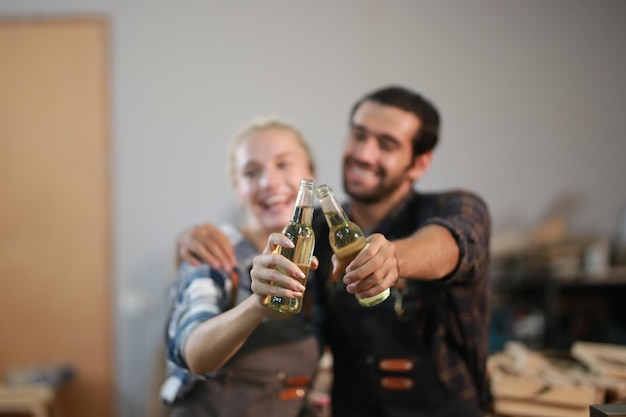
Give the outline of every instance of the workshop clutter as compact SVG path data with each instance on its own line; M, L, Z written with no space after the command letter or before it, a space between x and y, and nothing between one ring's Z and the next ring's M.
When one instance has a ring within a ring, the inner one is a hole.
M489 357L487 365L491 388L493 412L502 416L531 417L589 417L589 405L626 402L626 347L622 346L584 342L577 342L572 345L569 356L564 358L528 349L524 344L514 341L508 341L501 352L494 353Z

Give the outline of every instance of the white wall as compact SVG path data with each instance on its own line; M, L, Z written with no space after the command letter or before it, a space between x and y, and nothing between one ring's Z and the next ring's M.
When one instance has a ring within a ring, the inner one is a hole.
M227 218L235 206L225 174L226 146L234 131L254 115L281 115L299 125L315 148L320 179L340 187L339 160L350 105L365 92L392 82L419 90L434 101L443 115L443 136L433 167L419 186L425 190L462 186L476 190L488 201L497 231L511 224L527 227L538 221L560 195L574 196L580 203L570 220L574 232L610 233L621 205L625 203L626 113L626 2L619 0L568 0L503 2L498 0L410 1L355 0L304 2L281 0L253 1L130 1L0 0L0 17L97 14L108 16L111 22L112 131L115 279L118 298L117 330L119 417L142 416L152 383L150 379L157 363L156 348L162 340L165 290L173 274L173 241L176 233L192 222Z

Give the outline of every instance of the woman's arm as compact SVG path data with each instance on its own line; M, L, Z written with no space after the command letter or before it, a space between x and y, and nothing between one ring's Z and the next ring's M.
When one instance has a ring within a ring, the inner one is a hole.
M251 271L253 294L241 303L226 311L211 315L210 310L217 311L219 302L211 293L215 287L214 282L209 280L187 287L187 305L180 310L186 310L189 314L179 314L177 323L189 326L190 330L183 328L170 332L181 336L178 342L181 359L194 374L210 373L220 368L242 345L252 332L271 311L265 305L266 295L279 295L287 297L297 297L303 294L304 286L292 276L302 277L303 273L298 266L283 256L272 252L278 246L293 247L293 242L283 235L276 233L270 236L263 254L254 258L253 267ZM193 324L193 317L204 309L205 319ZM199 306L197 301L204 297L204 302ZM316 258L312 268L318 267Z

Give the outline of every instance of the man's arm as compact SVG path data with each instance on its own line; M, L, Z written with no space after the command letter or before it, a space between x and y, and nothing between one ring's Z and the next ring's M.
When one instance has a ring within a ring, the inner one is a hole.
M223 269L230 273L236 265L236 259L234 253L234 248L227 235L218 228L209 222L203 224L192 226L184 230L177 236L176 245L176 263L178 267L184 261L195 266L205 263L216 269Z
M442 278L453 272L459 261L459 247L451 232L445 227L435 224L431 224L420 229L407 238L391 242L394 246L398 265L398 275L405 278L428 280Z
M470 193L460 192L449 194L440 211L409 237L391 242L380 234L374 234L369 237L367 246L346 270L344 281L349 292L356 293L361 297L373 296L394 285L399 277L426 280L461 277L465 279L472 279L476 272L482 271L488 256L488 245L490 230L490 221L487 207L480 198Z
M409 237L394 241L389 241L382 234L376 233L367 238L368 244L354 261L347 268L343 280L347 287L348 292L355 293L360 297L371 297L395 285L400 277L412 279L430 280L443 278L454 270L459 260L459 248L455 239L447 228L434 224L423 227Z

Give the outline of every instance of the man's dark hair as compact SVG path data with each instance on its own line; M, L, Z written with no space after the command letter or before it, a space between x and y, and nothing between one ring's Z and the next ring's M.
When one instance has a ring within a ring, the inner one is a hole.
M395 86L389 86L369 93L355 103L350 114L350 121L351 121L357 109L363 102L368 101L399 108L415 115L419 118L422 125L412 140L413 146L413 158L433 149L438 142L439 137L440 117L438 111L432 103L417 93L403 87Z

